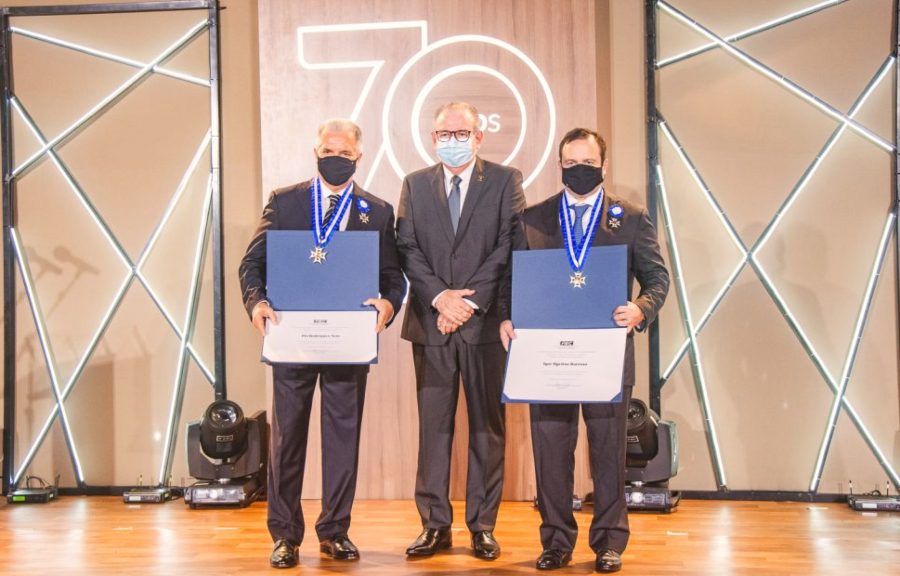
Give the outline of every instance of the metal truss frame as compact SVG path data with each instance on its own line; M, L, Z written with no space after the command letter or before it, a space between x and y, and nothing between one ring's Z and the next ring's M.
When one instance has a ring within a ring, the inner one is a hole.
M180 418L188 367L192 360L210 384L217 399L226 396L224 356L224 293L222 283L223 249L222 243L220 67L219 62L219 0L177 0L179 1L0 8L0 78L3 157L4 293L5 335L4 358L5 376L4 385L3 492L14 490L45 440L52 425L59 418L79 490L86 493L97 487L88 487L65 405L134 280L142 286L179 341L179 355L173 386L163 455L157 483L168 484ZM130 257L95 205L56 151L155 73L210 89L210 128L201 139L166 207L137 259ZM16 184L41 162L50 160L122 264L123 278L68 379L64 383L57 372L57 363L26 253L16 223ZM137 69L133 75L58 134L47 138L15 93L12 54L13 34ZM192 9L201 12L203 18L149 62L141 62L92 47L55 38L13 25L11 19L20 16L88 15L93 14L155 12ZM202 159L208 154L209 171L193 257L187 309L183 319L174 318L142 270ZM16 272L24 288L49 377L54 404L33 443L16 469L15 455L16 387ZM196 321L202 272L212 240L214 361L212 370L191 343ZM206 32L209 38L209 79L168 70L164 64ZM12 115L17 115L40 146L38 151L14 166Z
M855 121L855 117L873 91L893 72L898 83L896 51L898 39L894 39L894 51L887 57L848 111L844 113L735 46L734 42L835 6L847 0L833 0L822 2L727 37L721 37L664 0L645 0L647 45L648 177L648 205L656 207L656 198L660 201L684 330L687 336L666 368L661 370L658 344L651 351L651 401L655 409L661 409L661 390L685 356L689 356L717 485L720 491L726 491L728 486L703 370L697 338L744 268L749 265L779 310L834 396L809 486L809 494L816 494L841 410L846 413L877 460L895 486L900 488L900 477L846 396L847 390L874 295L892 238L900 251L898 232L899 176L893 180L893 202L886 216L841 372L838 377L831 373L762 265L757 256L804 188L846 130L854 131L873 144L890 152L896 173L898 149L896 131L893 142L888 142ZM656 70L714 49L721 49L834 119L839 123L752 246L745 244L672 129L657 108L655 78ZM684 284L680 255L659 153L660 134L670 144L706 199L741 256L739 261L708 307L695 323L691 312ZM708 43L689 51L661 60L656 55L657 11L664 12L707 39Z

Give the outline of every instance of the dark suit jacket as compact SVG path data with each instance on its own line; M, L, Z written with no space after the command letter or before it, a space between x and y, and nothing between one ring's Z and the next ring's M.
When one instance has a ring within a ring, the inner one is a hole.
M430 304L442 290L470 288L476 292L470 298L479 308L474 316L460 328L460 336L469 344L497 342L499 338L499 319L495 305L499 286L510 257L513 231L517 228L525 203L520 170L476 158L473 172L455 236L452 228L442 165L438 164L412 173L404 179L397 216L397 241L403 268L410 282L408 306L401 337L418 344L443 345L450 336L440 334L436 327L437 312Z
M266 299L266 231L271 230L312 230L312 220L310 198L312 180L276 190L272 193L264 210L257 229L240 264L239 275L244 305L249 315L259 301ZM354 185L353 195L365 199L370 205L368 223L360 222L356 198L351 205L346 231L367 230L380 232L380 248L379 252L380 268L379 288L382 297L390 301L394 308L395 318L399 312L406 289L406 283L399 266L394 229L394 218L393 207L388 203Z
M669 275L661 256L655 228L646 210L629 202L604 193L602 211L592 246L625 244L628 248L627 298L642 310L646 321L638 327L641 331L645 326L654 321L667 295L669 283ZM559 217L560 192L526 210L523 219L524 234L517 234L515 249L556 249L564 247ZM633 330L627 337L623 384L630 386L634 384ZM501 319L510 319L510 294L507 276L500 305ZM610 228L608 210L613 203L625 209L618 228ZM633 281L636 277L641 287L637 298L632 298Z

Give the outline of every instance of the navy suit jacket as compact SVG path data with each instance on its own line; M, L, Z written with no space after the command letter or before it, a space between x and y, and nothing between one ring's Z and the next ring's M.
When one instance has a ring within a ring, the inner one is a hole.
M312 215L310 199L311 180L276 190L272 193L265 207L257 229L240 264L239 273L243 302L248 314L252 315L253 308L260 301L266 299L266 231L271 230L312 230ZM394 211L390 204L355 185L352 194L366 200L370 206L367 223L361 222L356 199L351 204L346 231L365 230L380 232L379 258L380 262L379 285L381 297L390 301L394 308L394 319L399 312L406 289L406 283L399 265L394 228Z
M602 211L592 246L611 245L627 245L628 260L627 298L638 306L646 319L640 329L654 321L667 295L669 284L669 275L661 256L655 228L646 209L604 192ZM559 217L559 205L562 191L524 211L522 232L517 234L514 249L555 249L564 247ZM633 330L628 336L626 344L623 384L629 386L634 384ZM507 274L500 306L503 319L510 319L510 299L509 272ZM624 211L617 228L610 226L609 207L615 204L621 206ZM640 291L636 298L632 298L634 279L638 280Z

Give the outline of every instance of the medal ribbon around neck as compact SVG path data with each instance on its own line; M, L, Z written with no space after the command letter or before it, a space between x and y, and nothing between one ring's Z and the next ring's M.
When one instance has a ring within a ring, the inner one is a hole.
M344 189L341 193L341 199L334 212L328 226L323 229L323 219L321 185L319 177L316 177L311 188L311 200L313 216L313 229L314 239L317 247L323 247L328 244L334 233L339 227L340 223L352 201L353 182L351 181Z
M573 224L570 214L570 207L565 191L561 196L559 208L559 217L562 224L564 245L571 268L575 272L581 271L589 253L602 210L604 191L601 186L598 196L591 209L588 226L579 245L575 247Z

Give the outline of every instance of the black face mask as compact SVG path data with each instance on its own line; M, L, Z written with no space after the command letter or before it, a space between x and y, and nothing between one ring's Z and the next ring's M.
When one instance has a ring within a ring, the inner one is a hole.
M356 160L351 160L341 156L328 156L319 158L317 164L319 173L327 183L333 186L341 185L349 180L355 172L356 168Z
M562 170L562 179L564 184L573 192L578 195L586 195L603 182L603 173L602 168L585 164L577 164Z

